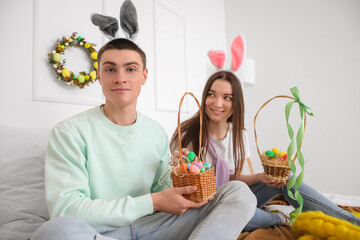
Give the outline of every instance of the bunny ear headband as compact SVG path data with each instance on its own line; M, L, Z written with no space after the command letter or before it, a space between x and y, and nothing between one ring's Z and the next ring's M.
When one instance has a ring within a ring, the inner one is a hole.
M126 38L133 40L135 39L138 32L138 25L136 8L135 7L131 0L125 0L122 5L120 9L120 25L122 29L125 34ZM99 27L99 28L104 34L107 38L112 39L117 37L117 33L119 29L119 24L116 18L95 13L91 15L91 20L94 25Z
M236 36L232 43L231 48L231 71L236 72L242 64L245 58L246 53L246 49L244 37L240 34L241 35ZM226 58L225 53L223 50L210 50L208 54L209 57L212 64L218 68L218 69L222 69L223 66Z

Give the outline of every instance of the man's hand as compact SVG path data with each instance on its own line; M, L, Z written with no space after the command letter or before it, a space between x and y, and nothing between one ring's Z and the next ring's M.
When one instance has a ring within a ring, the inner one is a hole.
M184 198L182 194L190 194L196 191L196 186L189 186L185 187L167 188L162 191L157 193L152 193L151 196L152 198L154 211L160 211L172 214L179 215L185 213L188 209L197 208L204 206L208 201L198 202L192 201ZM212 198L208 200L213 200Z

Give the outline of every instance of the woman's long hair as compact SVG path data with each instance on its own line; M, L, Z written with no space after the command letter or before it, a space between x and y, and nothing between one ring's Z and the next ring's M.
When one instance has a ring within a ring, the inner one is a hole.
M208 117L205 113L205 101L209 91L214 81L219 79L228 81L232 85L233 101L233 114L226 120L232 123L233 147L233 155L235 163L235 172L234 176L237 176L241 172L245 159L243 138L244 122L244 103L242 87L239 80L232 72L226 71L219 71L210 76L206 83L202 94L201 109L203 114L202 133L202 140L201 147L207 151L208 141L210 135L208 131ZM186 146L191 147L196 154L199 147L200 117L198 111L193 117L181 123L181 137L182 135L181 143L185 148ZM176 129L171 139L170 145L172 149L178 144L178 132Z

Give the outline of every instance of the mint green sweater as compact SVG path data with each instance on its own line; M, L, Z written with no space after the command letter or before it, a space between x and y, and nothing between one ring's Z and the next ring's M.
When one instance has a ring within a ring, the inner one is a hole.
M165 189L166 185L159 185L158 180L168 166L170 160L167 134L159 124L144 115L137 113L137 121L131 126L119 126L109 121L98 106L77 115L58 124L51 132L45 164L45 181L46 199L51 219L58 216L74 216L84 220L98 232L103 232L129 225L137 219L153 213L153 206L150 194Z

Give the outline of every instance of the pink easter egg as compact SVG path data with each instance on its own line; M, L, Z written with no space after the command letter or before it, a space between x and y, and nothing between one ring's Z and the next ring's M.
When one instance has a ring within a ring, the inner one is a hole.
M200 171L199 167L195 166L197 165L192 165L190 166L189 167L189 171L190 173L194 173L195 174L200 173Z

